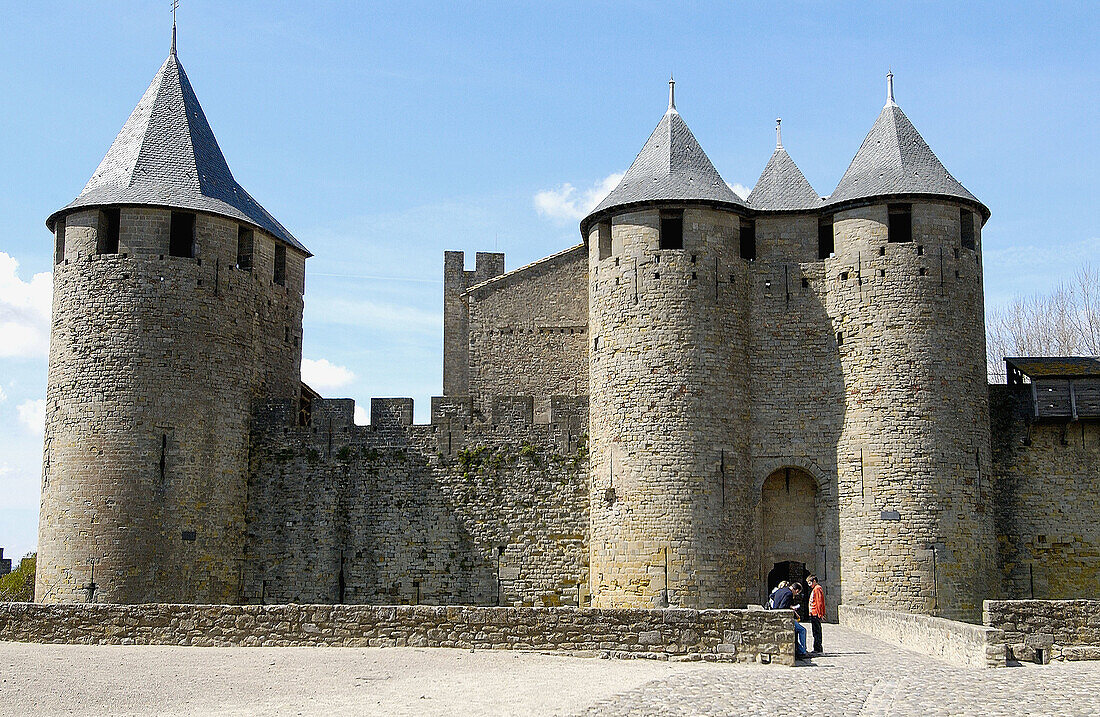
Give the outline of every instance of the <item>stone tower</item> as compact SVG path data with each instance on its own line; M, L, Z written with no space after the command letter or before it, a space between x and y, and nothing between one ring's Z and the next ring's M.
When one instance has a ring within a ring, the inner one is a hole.
M826 260L829 313L833 321L842 366L846 411L837 447L844 602L951 616L977 616L993 569L994 534L991 514L984 511L991 498L988 402L985 351L980 230L990 211L948 173L893 99L892 76L888 78L888 101L829 200L836 256Z
M728 507L746 503L749 482L746 335L747 264L738 253L740 226L747 209L720 176L675 108L671 81L669 108L617 187L581 224L589 253L590 413L590 567L594 607L719 607L742 604L748 579L746 547L751 541L751 522Z
M41 601L236 603L244 551L249 429L253 408L259 399L298 400L305 248L234 180L178 58L173 28L172 50L79 197L47 219L56 243L36 600Z

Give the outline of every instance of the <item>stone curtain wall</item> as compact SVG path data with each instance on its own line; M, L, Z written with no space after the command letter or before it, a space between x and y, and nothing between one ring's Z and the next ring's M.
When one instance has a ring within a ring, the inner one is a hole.
M494 400L489 423L473 418L470 399L435 398L431 425L412 425L412 399L374 399L370 427L352 424L354 405L350 400L317 399L310 427L288 428L283 408L274 407L257 421L249 483L248 536L243 603L316 602L320 603L528 605L583 604L588 581L586 404L583 398L554 398L546 425L534 425L532 397L505 397Z
M605 653L614 657L682 658L747 663L794 664L794 621L776 613L740 610L632 610L560 608L487 608L469 607L306 605L236 606L218 605L44 605L32 603L1 603L0 608L0 640L43 643L235 646L445 647L475 649L556 650L584 653Z
M98 600L117 602L233 602L239 594L244 541L249 422L253 403L262 396L298 400L304 255L289 249L286 287L272 283L274 239L257 230L253 271L236 270L238 223L199 213L195 223L197 257L169 257L169 210L122 207L118 253L96 254L97 239L106 219L95 209L67 215L64 256L54 269L54 299L47 396L36 598L49 602L84 601L83 587L94 576Z
M1002 601L985 601L983 621L986 625L1004 631L1010 659L1045 663L1051 660L1100 660L1100 600L1006 600Z
M475 407L485 412L493 396L526 395L535 397L535 421L541 423L547 422L550 397L560 395L588 395L588 335L587 254L582 244L472 287L467 296L469 311L468 356L469 364L469 395L475 398Z
M808 511L788 512L783 519L789 528L813 533L809 552L786 550L768 541L769 519L762 504L758 520L762 554L755 575L753 602L762 603L766 598L767 577L776 562L791 560L805 563L808 570L816 574L825 588L828 614L835 617L835 608L841 597L838 500L836 476L837 444L845 416L843 376L832 322L826 311L825 262L817 259L818 215L779 214L756 217L757 259L753 262L750 310L750 380L752 431L752 473L754 501L760 499L766 479L778 470L785 495L785 468L813 477L815 497ZM769 544L782 549L768 551Z
M1005 634L999 629L954 621L932 616L846 605L840 605L839 610L840 624L878 639L938 658L962 667L985 668L1006 666Z
M444 286L443 393L447 396L469 396L469 302L465 292L471 287L504 273L504 253L478 252L475 257L475 270L467 271L464 267L464 251L446 251L444 258Z
M1100 579L1100 472L1100 424L1093 422L1027 424L1030 411L1030 387L990 386L993 428L995 500L1000 567L1004 578L1003 596L1010 599L1070 599L1095 593Z

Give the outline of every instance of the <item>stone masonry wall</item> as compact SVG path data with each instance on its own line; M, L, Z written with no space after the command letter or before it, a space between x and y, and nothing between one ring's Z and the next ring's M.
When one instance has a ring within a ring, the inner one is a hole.
M413 603L540 606L583 603L588 579L587 532L588 528L586 414L585 399L554 398L547 425L534 425L532 397L503 397L494 401L488 423L473 418L470 399L433 399L432 425L412 425L412 399L374 399L369 426L354 426L351 400L315 400L311 427L289 427L283 414L289 407L274 407L257 421L249 482L248 535L243 602Z
M588 390L588 329L587 254L582 244L529 265L476 285L467 294L469 310L469 393L475 400L475 408L485 411L492 396L529 395L535 397L535 421L544 424L548 419L550 397L560 395L586 395Z
M855 606L843 605L838 609L841 624L881 640L942 659L954 665L976 668L1006 667L1006 635L1001 629L959 622L933 616Z
M504 273L504 253L478 252L475 257L475 270L467 271L464 267L464 253L459 251L446 251L444 258L443 394L447 396L466 396L470 395L469 376L470 367L469 344L469 329L470 308L466 291L471 287Z
M918 202L912 205L912 242L887 243L887 206L883 204L842 211L834 216L836 257L825 261L825 280L829 285L827 305L837 335L846 396L844 423L837 446L843 603L978 620L982 600L997 583L991 500L992 486L980 253L960 246L959 206Z
M704 611L682 610L604 610L569 608L518 608L353 606L343 605L194 606L154 604L134 606L108 605L43 605L31 603L0 603L0 640L50 643L215 646L447 647L469 649L554 650L628 658L688 659L792 666L794 662L794 620L775 613L739 610Z
M990 386L994 447L994 507L997 524L998 558L1004 582L1001 594L1008 599L1039 598L1062 600L1095 594L1100 575L1100 423L1095 422L1031 423L1029 387Z
M768 575L776 562L791 560L805 563L808 571L817 575L825 589L828 615L833 616L841 595L836 449L844 418L843 376L832 321L826 310L825 262L818 259L816 214L771 214L756 217L756 260L751 264L750 325L750 382L752 430L752 497L755 503L764 493L766 479L775 473L785 497L790 497L786 471L811 477L814 495L808 510L788 511L781 519L790 529L810 532L810 549L798 552L769 550L768 527L774 527L777 516L765 515L766 504L758 512L760 563L755 568L753 603L765 601Z
M253 402L264 396L298 400L304 256L288 250L288 287L273 284L265 258L275 241L257 232L258 262L252 272L236 270L237 223L209 215L196 215L197 258L168 257L168 210L122 207L118 254L95 254L97 235L104 224L101 212L89 209L66 216L65 254L55 268L36 589L39 602L85 601L83 586L95 577L95 600L107 602L232 602L238 598L243 555L248 433Z
M756 516L749 456L750 426L746 306L750 283L747 265L737 254L739 217L732 213L689 206L683 209L683 249L660 249L658 208L623 213L612 218L611 254L601 259L596 225L590 229L589 246L591 486L591 556L594 605L613 607L683 606L700 608L744 605L756 592Z
M1100 600L1001 600L984 602L983 621L985 625L1004 631L1010 659L1046 663L1052 660L1100 660Z

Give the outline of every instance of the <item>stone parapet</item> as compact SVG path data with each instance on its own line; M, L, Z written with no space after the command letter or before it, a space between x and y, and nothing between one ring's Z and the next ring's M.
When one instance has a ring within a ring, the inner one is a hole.
M0 640L49 643L214 646L245 646L446 647L469 649L559 650L576 653L601 653L622 658L679 659L794 665L794 622L778 613L742 610L527 608L498 608L459 606L252 605L248 606L147 604L143 605L0 603Z
M1100 660L1100 600L998 600L983 602L983 624L1003 631L1009 659L1046 663L1052 660Z
M1000 630L931 616L857 606L841 605L839 611L840 624L881 640L938 658L960 667L989 668L1006 666L1005 633Z

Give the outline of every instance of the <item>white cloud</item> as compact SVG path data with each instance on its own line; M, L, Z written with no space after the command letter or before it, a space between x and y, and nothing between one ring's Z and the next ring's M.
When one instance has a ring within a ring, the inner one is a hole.
M46 403L45 399L23 401L17 408L19 419L32 433L38 434L42 434L44 427L46 408Z
M747 199L752 190L751 188L736 182L731 184L727 183L731 190L742 199Z
M326 359L314 360L302 358L301 371L303 381L311 387L319 391L337 389L347 385L355 379L355 374L346 367L333 364Z
M624 173L614 173L606 177L584 191L579 191L571 183L564 183L556 189L539 191L535 194L534 203L539 215L561 222L580 220L599 204L618 184Z
M357 403L354 409L354 423L357 425L370 425L370 419L368 411L361 405Z
M4 337L0 345L0 357L44 357L48 355L52 290L52 276L49 272L36 274L27 283L18 277L18 260L6 253L0 251L0 336Z

